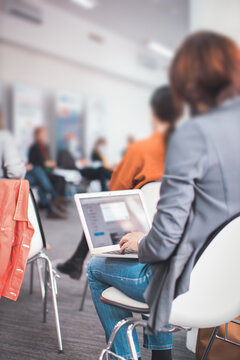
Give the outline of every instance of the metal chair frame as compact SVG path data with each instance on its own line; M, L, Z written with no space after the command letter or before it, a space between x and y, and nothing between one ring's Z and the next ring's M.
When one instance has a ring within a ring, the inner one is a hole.
M225 324L225 332L224 337L222 337L218 335L217 334L219 330L219 326L214 328L210 339L206 349L202 358L202 360L206 360L209 353L211 349L215 339L217 339L235 346L240 347L240 343L235 342L228 339L228 324ZM240 321L234 320L233 320L230 322L240 326Z
M118 359L122 360L126 360L125 358L114 353L111 349L118 332L123 326L128 324L128 329L127 327L126 335L130 350L131 354L133 360L138 360L136 349L133 338L133 331L138 327L147 328L147 320L141 320L133 318L127 318L119 321L115 326L108 341L106 348L103 349L100 355L99 360L105 360L103 359L109 360L109 356L112 356ZM211 349L215 339L219 339L220 340L228 343L232 345L240 347L240 343L233 342L227 338L228 324L225 324L225 334L223 338L217 335L220 326L215 327L212 333L211 337L203 355L201 360L207 360L207 358ZM170 333L174 333L183 330L188 331L192 328L185 328L177 326L172 326L169 328L162 328L160 332ZM239 321L234 320L230 322L235 324L240 325Z
M60 277L53 268L50 260L48 256L41 250L39 253L32 257L28 259L27 265L29 263L31 267L30 272L30 294L34 293L33 292L34 266L36 262L37 267L43 304L43 322L46 323L48 309L47 309L48 287L51 291L55 318L59 352L63 352L63 348L61 332L59 316L57 300L57 284L56 279ZM35 199L33 194L30 189L30 194L33 204L43 244L43 249L46 248L46 242L41 221ZM43 265L44 262L45 268Z
M133 338L133 332L137 327L141 327L146 328L147 326L147 320L140 320L133 317L131 317L119 321L115 326L108 341L106 348L103 349L100 355L99 360L105 360L103 359L109 360L109 355L121 360L127 360L123 357L118 355L111 350L112 347L117 334L122 327L128 324L126 335L130 350L131 354L133 360L138 360L138 358ZM163 328L162 327L161 332L168 333L173 333L179 331L183 329L189 332L190 328L184 328L176 326L173 326L169 328ZM144 314L144 312L141 313Z

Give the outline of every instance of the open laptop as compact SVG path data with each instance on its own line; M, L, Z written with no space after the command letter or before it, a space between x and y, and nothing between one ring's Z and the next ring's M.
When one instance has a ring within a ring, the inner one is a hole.
M116 257L137 258L138 254L130 249L126 249L123 255L120 251L119 243L122 237L126 234L134 231L148 233L151 225L147 210L142 195L141 190L127 190L125 191L113 191L97 193L77 194L74 197L89 248L91 255L103 257Z

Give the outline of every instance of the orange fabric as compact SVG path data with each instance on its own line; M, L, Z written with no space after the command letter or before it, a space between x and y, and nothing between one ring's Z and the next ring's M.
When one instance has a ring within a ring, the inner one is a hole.
M3 296L16 301L18 297L23 279L26 265L30 249L30 245L34 230L28 219L28 208L29 186L28 181L20 179L21 180L0 180L0 297Z
M217 339L215 339L210 352L208 356L208 360L227 360L225 359L234 360L240 360L240 348ZM196 353L196 359L201 360L203 354L206 348L213 330L213 327L208 329L199 329ZM236 324L229 323L228 328L228 339L237 343L240 343L240 326ZM222 325L219 330L218 335L224 338L225 326L226 325ZM240 321L240 316L236 320Z
M165 151L165 145L164 136L159 133L154 133L150 138L133 143L128 148L122 160L113 173L109 186L110 190L123 190L136 188L140 188L147 183L153 181L161 180L164 171Z

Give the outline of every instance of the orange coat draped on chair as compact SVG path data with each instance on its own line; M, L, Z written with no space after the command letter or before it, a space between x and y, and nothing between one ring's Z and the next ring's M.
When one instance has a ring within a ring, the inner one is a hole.
M28 209L29 187L28 181L20 179L21 180L0 180L0 297L3 296L16 301L18 297L22 283L30 249L30 245L34 230L28 219Z

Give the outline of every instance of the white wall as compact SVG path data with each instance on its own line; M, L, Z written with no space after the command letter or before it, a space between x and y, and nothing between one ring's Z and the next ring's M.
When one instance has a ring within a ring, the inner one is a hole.
M240 1L238 0L190 0L190 27L192 31L203 29L208 29L223 33L231 37L240 44Z
M115 162L124 146L127 134L133 134L137 139L148 135L150 131L149 111L148 104L150 95L155 86L165 82L166 77L164 72L146 70L137 65L135 56L138 50L136 45L100 28L102 34L108 39L105 47L87 42L86 35L90 29L95 29L95 25L86 22L76 17L37 0L34 1L44 8L44 24L40 26L29 24L0 12L0 81L9 88L16 82L20 82L41 87L45 93L46 99L53 98L58 89L82 93L83 97L94 96L103 100L106 105L107 136L109 144L109 154L110 161ZM47 111L49 126L53 139L54 123L54 115Z
M152 71L140 65L138 60L139 54L143 49L141 44L136 44L86 20L41 0L25 0L26 3L33 4L39 8L43 14L43 24L36 24L11 16L5 11L0 11L0 37L6 41L24 46L32 49L36 49L49 54L67 59L94 68L129 79L153 86L155 86L162 79L163 73L162 69ZM104 39L103 43L97 43L89 40L89 33L94 33L99 35ZM9 2L5 1L6 5Z

